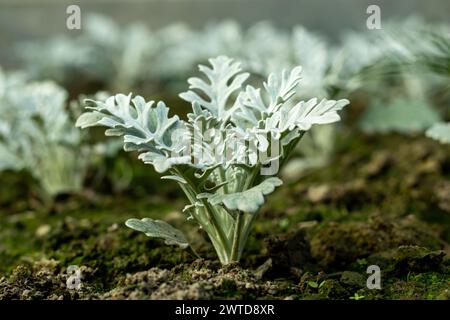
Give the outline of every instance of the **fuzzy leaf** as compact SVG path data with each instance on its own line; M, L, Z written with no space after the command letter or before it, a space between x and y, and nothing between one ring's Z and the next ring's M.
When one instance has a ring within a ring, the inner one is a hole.
M79 118L77 120L75 126L84 129L84 128L97 125L98 123L103 117L100 113L92 112L88 112L81 114Z
M301 79L301 75L302 69L299 65L290 71L284 70L278 75L275 73L270 74L264 86L269 96L270 102L266 112L274 112L279 104L284 102L288 100L295 94L295 90Z
M118 94L109 98L105 102L90 100L86 100L87 108L94 111L83 113L78 119L76 125L83 128L85 127L101 125L107 127L105 134L109 136L123 136L124 146L125 151L136 151L145 152L138 157L146 163L153 164L157 172L164 172L174 164L185 163L188 159L185 157L172 157L172 153L180 152L182 139L173 139L181 135L178 130L184 131L184 124L179 120L178 116L168 117L169 108L167 108L163 102L159 102L155 107L153 101L147 102L140 96L131 99L131 95L126 96L122 94Z
M330 100L322 99L318 104L316 99L314 98L306 102L302 101L296 105L291 109L288 107L280 110L281 115L280 118L280 126L281 131L292 130L293 126L303 131L308 131L314 124L328 124L336 122L340 120L340 116L337 112L343 109L347 105L349 104L349 101L345 99L337 100Z
M150 218L143 218L142 220L136 219L131 219L127 220L125 224L130 228L144 233L149 237L159 238L164 239L165 244L170 245L178 245L180 248L185 249L189 247L189 244L184 235L181 231L173 227L169 224L163 221L159 220L154 220Z
M301 74L302 68L298 66L289 71L284 70L279 74L271 73L264 85L269 102L267 104L261 95L261 90L249 85L247 85L246 89L240 93L236 102L237 103L236 112L232 117L235 123L239 124L243 121L248 123L253 126L257 126L259 121L265 118L266 115L274 113L288 100L295 94L295 90L301 79Z
M233 111L233 107L228 106L228 100L235 91L240 89L242 85L249 75L248 73L241 73L240 63L232 61L234 60L224 56L220 56L209 61L213 68L202 65L199 66L200 71L206 75L210 83L208 83L201 79L196 77L188 79L188 83L190 84L189 91L180 94L180 98L192 103L196 102L203 107L209 110L213 116L222 119L227 119ZM204 95L208 97L209 101L205 100L196 92L191 89L199 90Z
M260 207L264 204L264 196L273 192L277 186L281 186L282 182L279 178L272 177L265 180L258 185L245 191L231 194L214 194L204 193L199 195L199 198L207 198L212 205L223 205L230 210L239 210L243 212L256 213Z

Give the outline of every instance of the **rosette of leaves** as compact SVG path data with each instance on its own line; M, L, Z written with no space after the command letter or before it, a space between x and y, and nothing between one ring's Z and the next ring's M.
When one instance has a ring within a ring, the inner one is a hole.
M87 155L89 150L81 145L81 135L79 131L73 128L73 123L66 109L67 94L65 90L51 82L31 83L25 83L10 85L0 97L0 109L2 116L0 123L0 170L26 170L37 180L41 188L43 200L48 200L60 193L77 191L81 190L87 163Z
M140 160L153 166L157 172L166 173L162 178L174 180L182 189L190 203L184 208L189 220L194 220L208 235L222 264L239 261L254 220L267 195L283 183L277 176L277 169L281 168L305 132L316 124L324 124L340 121L338 111L348 104L348 100L313 100L293 102L297 87L301 79L301 67L270 74L261 89L249 85L243 86L250 74L241 71L240 63L223 55L209 60L211 66L198 66L207 79L193 77L188 80L189 90L179 96L192 104L192 111L184 121L177 116L169 117L169 108L162 102L146 101L140 96L118 94L103 101L86 100L88 111L79 117L77 126L83 128L94 126L107 126L106 135L122 137L125 151L138 151ZM158 220L146 219L129 219L125 225L151 236L164 239L167 244L175 244L182 248L191 248L185 236L178 230Z

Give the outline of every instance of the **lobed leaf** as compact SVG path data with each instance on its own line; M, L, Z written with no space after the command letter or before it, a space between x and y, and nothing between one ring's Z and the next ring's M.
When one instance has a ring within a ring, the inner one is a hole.
M210 111L213 116L223 120L227 120L235 108L228 106L228 100L233 93L240 89L242 85L248 77L249 73L241 73L240 63L236 62L232 59L225 56L220 56L209 60L212 68L202 65L199 66L200 71L206 75L210 83L208 83L201 79L196 77L189 78L188 81L190 90L180 94L180 98L192 103L196 103ZM209 99L209 101L204 99L194 89L198 91Z
M131 219L127 220L125 224L130 228L144 233L149 237L160 238L164 240L165 244L170 245L176 245L183 249L189 248L189 244L184 235L181 231L173 227L169 224L165 222L160 220L156 220L149 218L144 218L140 220L138 219Z
M277 186L281 186L282 182L279 178L274 177L270 177L254 187L241 192L226 194L214 193L216 194L205 193L198 195L198 199L205 198L213 205L223 205L230 210L239 210L243 212L256 213L260 207L264 204L264 196L273 192Z

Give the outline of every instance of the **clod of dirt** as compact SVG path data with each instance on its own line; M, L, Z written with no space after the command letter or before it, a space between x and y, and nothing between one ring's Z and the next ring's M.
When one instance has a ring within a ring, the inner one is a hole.
M442 242L413 217L408 217L399 221L390 221L381 217L377 216L372 218L367 222L357 222L337 223L331 222L321 227L311 238L311 250L312 256L318 260L320 266L327 268L333 268L346 266L353 263L358 259L366 257L371 254L396 248L402 245L419 245L434 250L441 249Z
M414 272L442 271L445 254L445 252L439 250L435 251L432 251L426 248L417 246L400 246L400 247L376 254L371 255L367 260L371 264L376 264L380 266L385 273L390 272L396 275L403 275Z
M269 277L287 275L291 275L293 270L301 270L310 266L312 261L309 242L306 238L306 232L302 229L297 230L297 231L286 234L277 235L266 238L265 242L267 250L267 254L271 261L271 267L266 269L263 275ZM294 276L298 276L298 272L294 272Z
M72 299L76 299L92 289L90 286L81 286L79 290L70 290L67 285L68 274L61 269L58 262L54 260L42 260L26 265L20 265L14 270L9 278L4 277L0 279L0 300L7 299L20 299L24 300L47 299L51 300ZM84 267L80 267L81 274L89 276L94 270Z

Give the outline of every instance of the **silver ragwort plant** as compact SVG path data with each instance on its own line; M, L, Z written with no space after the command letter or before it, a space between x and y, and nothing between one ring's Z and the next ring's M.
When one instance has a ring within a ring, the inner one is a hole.
M240 63L223 55L209 60L211 66L200 65L199 69L206 76L207 80L195 77L189 79L189 90L179 96L192 104L192 112L188 114L187 120L181 120L178 116L168 117L169 110L163 102L146 101L140 96L118 94L103 101L86 100L88 111L80 116L76 125L82 128L97 126L107 127L106 136L122 136L125 151L139 151L139 157L144 163L152 165L158 173L169 173L161 178L176 181L191 203L183 209L208 235L222 264L239 261L255 218L267 195L283 183L276 175L306 131L316 124L326 124L339 121L340 117L337 112L348 104L348 100L318 100L314 98L307 101L293 102L301 76L301 67L270 74L261 89L249 85L243 86L250 74L241 71ZM195 252L182 232L162 221L146 218L127 220L126 225L149 236L164 239L166 244L175 245Z

